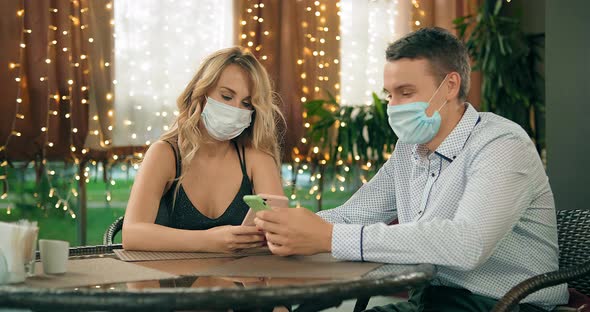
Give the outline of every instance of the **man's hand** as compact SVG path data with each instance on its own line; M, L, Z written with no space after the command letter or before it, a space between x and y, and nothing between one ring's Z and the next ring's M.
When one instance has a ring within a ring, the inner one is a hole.
M310 255L323 252L331 252L332 231L333 225L325 221L321 218L307 209L303 208L274 208L271 210L261 211L257 213L255 221L256 226L264 231L268 242L269 248L273 254L284 256L291 255Z

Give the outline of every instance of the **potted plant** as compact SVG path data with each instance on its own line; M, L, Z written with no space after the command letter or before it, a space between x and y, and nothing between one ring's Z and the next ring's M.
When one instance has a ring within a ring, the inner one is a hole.
M481 110L493 112L512 120L521 125L533 139L540 155L545 146L544 124L545 110L543 95L543 78L537 70L538 64L541 59L540 50L544 42L544 34L527 34L522 31L519 18L507 16L503 11L503 0L485 0L476 16L470 15L456 19L454 23L459 33L459 37L464 40L468 51L474 62L473 70L479 70L482 74L482 87Z

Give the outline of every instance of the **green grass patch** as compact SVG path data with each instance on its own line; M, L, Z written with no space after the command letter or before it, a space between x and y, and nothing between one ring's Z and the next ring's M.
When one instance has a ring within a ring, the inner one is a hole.
M68 215L56 215L40 210L29 211L20 209L12 209L10 214L7 214L7 209L0 209L0 221L9 222L25 219L38 222L39 230L39 239L56 239L69 241L72 246L79 245L78 228L78 219L73 219ZM87 217L87 245L95 245L102 244L102 238L105 231L110 224L118 217L124 215L124 209L119 209L113 208L111 209L89 209ZM120 242L120 236L117 236L117 242Z
M78 173L77 167L60 162L51 162L46 169L54 171L51 177L46 174L36 184L33 164L16 163L14 167L7 168L9 188L8 197L0 200L0 221L13 222L22 219L38 222L40 228L39 239L56 239L69 241L73 247L80 244L79 232L79 212L78 202L79 198L74 195L79 194L78 183L74 178ZM102 237L108 226L117 218L124 215L125 209L131 190L133 182L133 175L127 171L127 179L121 167L114 168L108 175L115 177L114 184L104 181L102 169L95 166L88 166L89 181L86 185L87 207L87 214L86 245L93 245L102 244ZM322 210L334 208L342 204L352 195L353 191L340 191L332 192L330 186L333 182L333 172L327 170L326 177L331 177L326 180L322 201ZM290 201L293 206L298 204L313 211L318 211L317 193L309 194L309 186L303 186L298 185L296 191L296 199ZM351 178L344 187L352 189L358 186L350 183ZM284 191L287 196L291 197L291 187L285 187ZM70 211L62 210L65 198ZM120 243L120 234L115 240ZM71 216L70 212L76 215L75 219ZM111 200L107 201L108 194Z
M87 240L86 245L93 245L102 244L102 237L108 226L118 217L124 215L124 206L128 199L133 181L119 180L114 185L109 187L112 199L111 203L107 204L105 197L106 193L106 185L102 180L96 181L91 180L87 187L88 205L103 208L87 208ZM78 224L79 218L74 219L68 214L49 205L44 209L20 205L13 205L9 215L5 206L14 201L2 200L0 204L5 208L0 208L0 221L9 222L25 219L38 222L40 228L39 239L56 239L69 241L72 246L79 245ZM349 191L335 192L328 191L323 194L323 210L334 208L345 202L353 193ZM313 211L317 211L317 202L315 195L310 195L307 189L300 189L297 190L297 199L291 203L299 202L300 205ZM16 200L33 201L32 194L16 194ZM34 187L34 182L25 182L26 187ZM285 188L285 194L291 195L291 188ZM77 207L73 207L74 211L79 214ZM120 242L120 235L118 235L116 242ZM117 205L122 207L113 207Z

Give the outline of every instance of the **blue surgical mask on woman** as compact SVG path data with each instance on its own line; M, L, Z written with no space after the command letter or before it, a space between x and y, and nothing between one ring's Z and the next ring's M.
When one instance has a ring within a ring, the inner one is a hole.
M432 140L439 130L441 122L441 118L439 111L446 105L447 101L429 117L426 114L426 110L430 103L446 80L447 76L445 77L428 102L414 102L405 104L393 105L388 105L387 109L388 119L390 126L401 142L412 144L423 144Z

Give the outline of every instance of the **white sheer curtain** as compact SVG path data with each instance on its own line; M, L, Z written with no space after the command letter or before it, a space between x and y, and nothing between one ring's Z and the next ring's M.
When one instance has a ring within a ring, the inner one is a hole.
M411 0L341 0L341 105L369 105L373 103L371 95L373 91L380 95L383 88L383 67L385 63L385 51L389 43L394 41L410 31Z
M178 113L176 109L176 99L195 73L199 64L205 56L216 50L233 45L233 0L114 0L115 53L116 62L115 75L115 107L113 144L117 146L128 145L141 145L155 141L169 126Z

